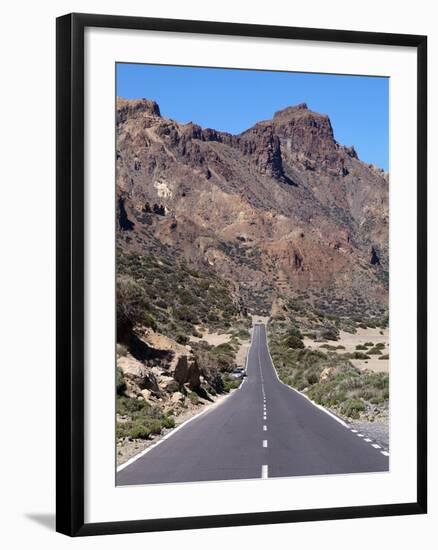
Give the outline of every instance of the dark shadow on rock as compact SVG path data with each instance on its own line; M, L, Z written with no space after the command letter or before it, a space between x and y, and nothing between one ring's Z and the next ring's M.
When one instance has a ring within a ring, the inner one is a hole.
M210 396L206 390L202 387L197 387L199 388L194 389L194 391L197 395L203 399L208 401L213 402L212 398Z
M128 346L130 351L134 358L140 361L165 360L165 359L169 360L171 358L172 354L169 350L161 350L153 348L149 346L141 339L135 334L131 333Z
M52 531L55 531L56 527L55 514L26 513L25 517L35 522Z
M289 185L294 187L298 187L298 184L285 174L282 175L284 183L285 183Z

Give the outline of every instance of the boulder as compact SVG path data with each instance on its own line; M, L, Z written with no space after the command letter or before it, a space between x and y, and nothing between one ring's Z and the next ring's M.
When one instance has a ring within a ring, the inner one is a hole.
M173 394L171 399L172 403L179 404L183 404L185 400L185 398L184 394L178 391Z
M200 388L200 370L195 358L191 355L184 354L176 358L177 359L174 366L173 375L174 379L178 382L180 386L187 384L193 390Z
M141 393L141 390L148 389L153 393L159 395L160 391L155 375L142 363L131 356L130 355L118 358L117 365L122 371L130 393L135 392L135 385L138 389L137 393Z
M149 347L149 353L152 358L155 355L161 358L159 365L151 363L151 371L161 389L166 389L170 383L170 390L172 386L167 377L171 377L181 386L188 384L192 390L198 389L201 385L200 376L200 370L192 350L190 346L186 346L179 344L174 340L149 328L137 335Z
M152 393L151 391L147 389L142 389L140 393L146 401L149 401L152 395Z

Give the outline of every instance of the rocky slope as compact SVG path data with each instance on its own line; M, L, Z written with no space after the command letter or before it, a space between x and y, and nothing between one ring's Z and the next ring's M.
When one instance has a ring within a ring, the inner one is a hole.
M117 102L117 182L118 242L124 253L160 255L164 252L200 270L214 273L229 285L235 303L256 313L270 312L272 305L299 292L311 300L320 290L342 300L346 308L372 315L383 315L387 305L388 265L388 177L382 170L360 161L353 147L346 147L336 143L329 117L311 111L305 104L289 107L274 114L271 120L260 122L238 136L203 128L193 123L182 124L161 116L159 106L152 100L126 100L119 98Z

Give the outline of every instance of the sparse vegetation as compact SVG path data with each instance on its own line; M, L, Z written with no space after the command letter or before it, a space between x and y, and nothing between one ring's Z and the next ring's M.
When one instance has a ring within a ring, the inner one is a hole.
M345 346L341 345L335 345L327 344L323 344L319 346L319 348L328 350L329 351L345 350Z
M353 366L349 359L369 359L369 356L361 351L355 351L351 353L334 353L333 346L326 344L324 350L300 349L294 349L288 346L289 328L286 323L277 323L272 325L269 333L271 354L280 379L287 384L305 393L314 401L345 417L355 419L368 415L373 418L381 411L387 411L389 399L389 377L387 373L379 372L363 371Z
M240 319L242 315L232 298L230 288L226 282L213 273L205 270L199 271L176 259L163 253L158 257L151 254L142 255L124 252L120 247L117 252L118 271L117 282L117 316L118 342L125 341L134 327L138 325L151 327L166 335L179 338L179 343L188 343L187 334L198 333L195 326L201 324L214 330L223 329L231 324L231 320Z
M370 359L370 356L362 352L358 351L355 351L349 354L345 354L346 357L352 359L361 360L365 360Z
M144 439L148 438L154 434L159 434L163 428L169 428L174 427L175 423L173 416L164 415L158 407L154 407L145 401L123 396L117 397L117 413L118 417L117 428L117 438Z
M126 385L124 380L123 373L121 369L117 367L116 372L116 389L117 395L123 395L124 392L126 388Z
M302 349L305 347L303 341L298 337L294 335L290 335L285 338L284 342L287 347L293 349Z

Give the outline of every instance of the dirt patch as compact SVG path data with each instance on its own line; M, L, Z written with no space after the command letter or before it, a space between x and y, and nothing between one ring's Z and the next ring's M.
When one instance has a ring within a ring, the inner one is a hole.
M330 350L340 354L345 353L352 353L356 351L360 351L366 354L367 351L362 349L357 350L356 346L362 346L366 343L380 344L384 344L384 348L381 349L381 355L369 355L370 359L351 359L352 364L361 369L368 369L377 372L389 372L389 359L379 359L384 355L389 355L390 351L389 344L389 329L369 328L366 329L358 328L356 333L352 334L344 331L340 331L340 337L338 341L322 342L317 342L308 338L304 338L304 342L305 346L311 349L319 349L322 351L326 351L323 346L327 344L334 347L338 346L342 346L346 349L334 349ZM368 350L373 346L367 346Z
M218 333L202 332L202 337L190 336L190 341L196 342L200 342L204 341L213 346L217 346L224 343L228 343L231 340L232 336L231 334L222 333Z

